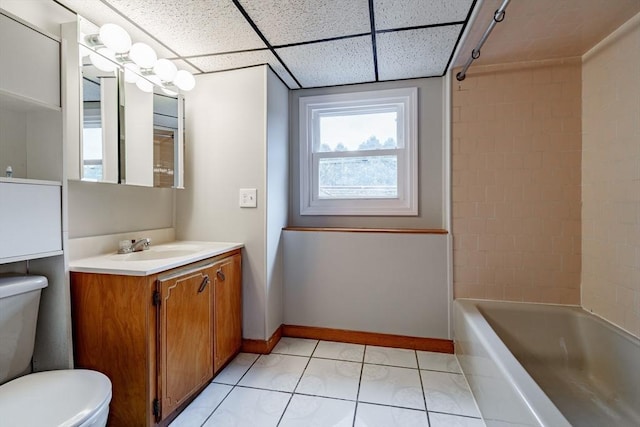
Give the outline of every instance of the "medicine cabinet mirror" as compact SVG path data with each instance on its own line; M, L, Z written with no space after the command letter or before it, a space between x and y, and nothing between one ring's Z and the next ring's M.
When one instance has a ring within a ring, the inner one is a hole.
M104 182L143 186L183 188L184 118L184 95L169 91L149 80L148 76L123 69L122 65L88 48L85 39L87 34L98 33L98 27L80 17L79 47L80 55L80 115L80 179L84 181ZM136 84L137 79L143 79L143 84Z

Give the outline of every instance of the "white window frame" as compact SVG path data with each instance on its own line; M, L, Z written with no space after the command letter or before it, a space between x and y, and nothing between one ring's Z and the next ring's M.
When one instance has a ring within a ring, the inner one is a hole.
M374 216L418 216L418 119L417 88L407 88L327 95L301 97L299 103L300 138L300 215L351 215ZM380 156L387 154L396 154L398 161L398 198L346 199L319 199L318 194L318 164L321 158L330 157L355 157ZM318 125L320 116L350 109L357 111L383 111L392 109L398 112L398 147L394 149L368 150L322 153L318 152L314 153L314 144L320 146Z

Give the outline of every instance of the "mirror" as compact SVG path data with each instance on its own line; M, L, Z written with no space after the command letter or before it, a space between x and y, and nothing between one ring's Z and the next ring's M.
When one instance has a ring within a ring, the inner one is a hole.
M154 187L170 187L183 188L183 169L178 166L183 164L184 144L184 98L180 96L172 96L155 90L153 96L153 163Z
M120 183L170 188L183 188L182 170L184 146L184 99L182 95L168 95L156 86L153 92L143 92L135 84L125 82L122 91L124 95L123 112L124 136L120 156Z
M81 121L82 125L80 155L82 180L119 183L118 168L118 75L116 71L105 72L92 65L87 58L82 67L82 96Z
M84 43L84 36L79 36L81 86L80 91L81 108L80 157L80 179L84 181L107 182L131 185L176 188L183 188L184 120L184 97L180 94L172 93L150 81L146 76L123 70L120 65L92 50ZM91 34L97 32L97 27L80 17L81 34ZM143 79L145 84L132 83L137 79Z

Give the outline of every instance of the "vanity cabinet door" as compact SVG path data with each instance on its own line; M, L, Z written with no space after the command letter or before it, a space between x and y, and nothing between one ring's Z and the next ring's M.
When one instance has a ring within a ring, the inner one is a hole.
M213 294L212 276L216 275L212 267L205 267L176 277L167 279L158 278L158 290L160 295L159 324L160 335L159 340L159 396L161 396L161 413L167 415L171 413L195 393L213 377L212 347L213 343L212 329L213 323L213 314L211 302Z
M214 289L214 311L215 315L214 330L214 372L218 372L240 349L242 342L242 320L241 287L241 255L237 254L223 260L214 266L215 272L213 277Z

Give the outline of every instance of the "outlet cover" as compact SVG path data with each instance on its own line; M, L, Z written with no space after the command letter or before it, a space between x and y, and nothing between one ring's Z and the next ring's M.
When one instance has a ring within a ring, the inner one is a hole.
M253 188L243 188L239 190L239 206L245 208L257 208L257 189Z

